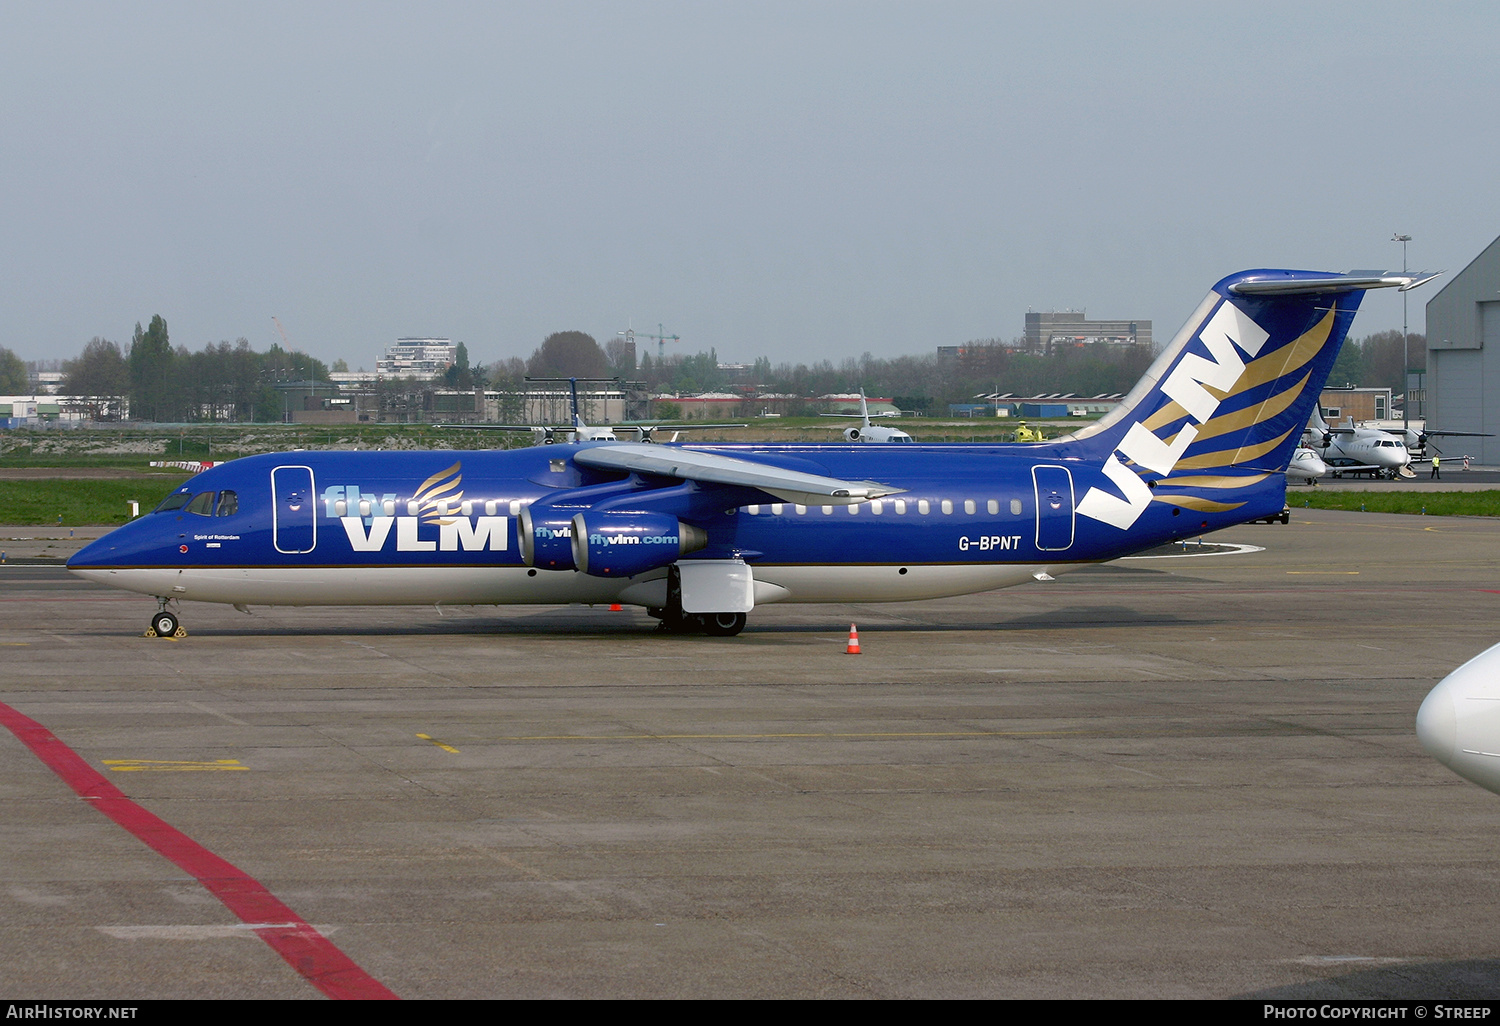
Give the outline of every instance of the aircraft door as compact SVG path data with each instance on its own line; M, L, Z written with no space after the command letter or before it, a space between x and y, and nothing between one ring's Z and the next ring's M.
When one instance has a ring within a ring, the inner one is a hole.
M1040 551L1062 551L1072 546L1074 535L1074 490L1070 472L1066 467L1038 465L1032 468L1037 515L1036 546Z
M316 494L312 469L306 466L283 466L272 469L271 477L273 508L273 540L276 551L285 554L300 554L313 551L316 541Z

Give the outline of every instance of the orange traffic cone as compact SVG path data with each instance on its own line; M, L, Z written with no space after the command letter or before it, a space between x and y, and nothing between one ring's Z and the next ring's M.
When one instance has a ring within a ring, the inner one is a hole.
M858 655L861 654L860 644L856 626L851 624L846 650L846 654Z

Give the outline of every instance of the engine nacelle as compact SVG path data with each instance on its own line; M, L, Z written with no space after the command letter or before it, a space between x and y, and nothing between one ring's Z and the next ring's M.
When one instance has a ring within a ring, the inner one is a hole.
M573 553L573 518L562 512L544 508L534 513L529 505L522 508L518 517L518 541L524 563L528 566L552 570L571 570L575 568Z
M861 430L857 427L851 427L844 430L843 434L845 439L850 442L856 442L860 440L861 436Z
M584 512L573 516L571 524L571 559L579 571L601 577L628 577L673 563L681 556L704 548L708 541L707 531L690 524L685 524L670 515L644 512Z

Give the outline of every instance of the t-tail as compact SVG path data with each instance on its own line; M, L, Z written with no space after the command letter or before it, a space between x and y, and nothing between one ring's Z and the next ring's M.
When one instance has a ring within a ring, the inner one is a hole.
M1118 530L1122 552L1280 512L1285 500L1285 473L1366 289L1393 287L1406 291L1434 277L1386 272L1336 273L1265 269L1240 272L1220 280L1121 405L1101 420L1049 446L1059 460L1075 458L1101 470L1104 480L1080 483L1075 513L1094 522L1105 537Z
M575 440L580 441L584 440L587 428L582 419L580 412L576 377L569 377L571 403L572 425Z

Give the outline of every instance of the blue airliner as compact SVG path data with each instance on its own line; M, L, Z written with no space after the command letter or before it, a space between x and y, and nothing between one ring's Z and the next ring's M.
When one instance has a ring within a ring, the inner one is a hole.
M173 606L181 600L260 605L623 603L643 606L669 629L736 635L754 606L765 603L902 601L977 593L1030 581L1283 511L1288 464L1366 289L1419 286L1427 277L1388 273L1263 270L1236 273L1219 282L1120 406L1097 422L1049 443L1019 445L675 445L590 441L506 451L294 452L235 459L192 477L155 510L85 547L67 565L79 576L157 598L152 633L181 636Z

